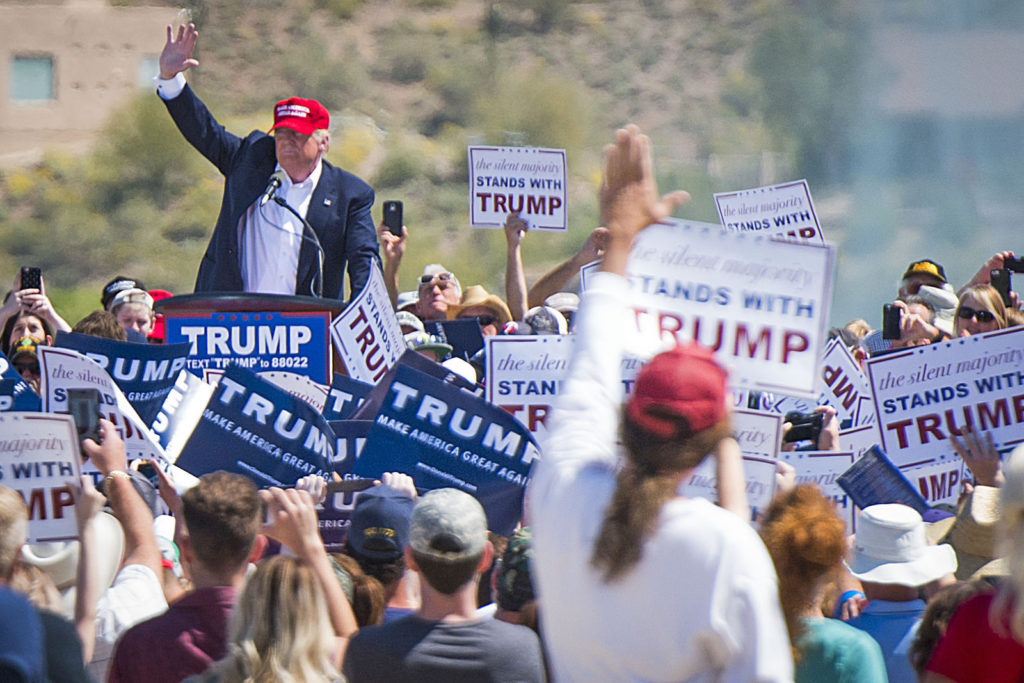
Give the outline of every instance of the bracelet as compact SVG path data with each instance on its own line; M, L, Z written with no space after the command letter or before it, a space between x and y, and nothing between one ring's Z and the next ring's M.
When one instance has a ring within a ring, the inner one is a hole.
M123 479L131 482L131 478L129 474L122 470L113 470L108 473L104 479L104 483L111 479Z
M840 596L835 605L833 617L838 618L841 612L842 606L848 601L856 597L862 598L866 598L865 594L861 591L857 590L847 590Z

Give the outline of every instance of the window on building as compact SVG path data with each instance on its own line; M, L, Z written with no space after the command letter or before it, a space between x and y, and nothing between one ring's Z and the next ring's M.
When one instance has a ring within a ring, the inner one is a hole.
M46 56L15 56L11 63L10 81L11 85L10 91L12 100L20 102L35 102L46 101L55 99L54 66L52 57Z

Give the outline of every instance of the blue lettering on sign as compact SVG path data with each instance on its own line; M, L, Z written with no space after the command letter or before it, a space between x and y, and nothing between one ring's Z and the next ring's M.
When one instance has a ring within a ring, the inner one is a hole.
M205 316L166 317L166 335L168 343L179 342L189 343L188 371L201 376L204 369L222 369L233 363L256 372L271 371L287 371L306 376L325 385L330 380L329 363L329 312L322 312L296 314L286 313L212 314Z

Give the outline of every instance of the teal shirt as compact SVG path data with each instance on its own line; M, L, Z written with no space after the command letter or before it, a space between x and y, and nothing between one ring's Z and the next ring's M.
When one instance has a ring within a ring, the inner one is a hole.
M796 643L799 658L796 663L795 683L820 683L832 681L847 683L887 683L888 679L881 650L877 642L868 634L841 621L827 618L803 619L804 631Z

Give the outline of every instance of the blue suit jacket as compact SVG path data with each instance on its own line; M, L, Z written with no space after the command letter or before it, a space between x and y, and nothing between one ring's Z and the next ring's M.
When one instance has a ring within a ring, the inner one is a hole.
M199 268L195 288L196 292L243 292L238 239L238 223L247 210L263 193L276 166L275 144L271 136L260 131L254 131L242 139L226 131L187 85L178 97L164 102L174 121L186 139L225 175L225 187L217 224ZM351 296L360 291L368 280L372 262L380 265L377 237L370 211L374 200L373 189L359 178L324 161L320 179L311 197L306 218L318 237L324 251L322 296L344 300L343 277L347 264ZM318 265L317 249L309 240L303 240L298 263L296 294L311 295Z

